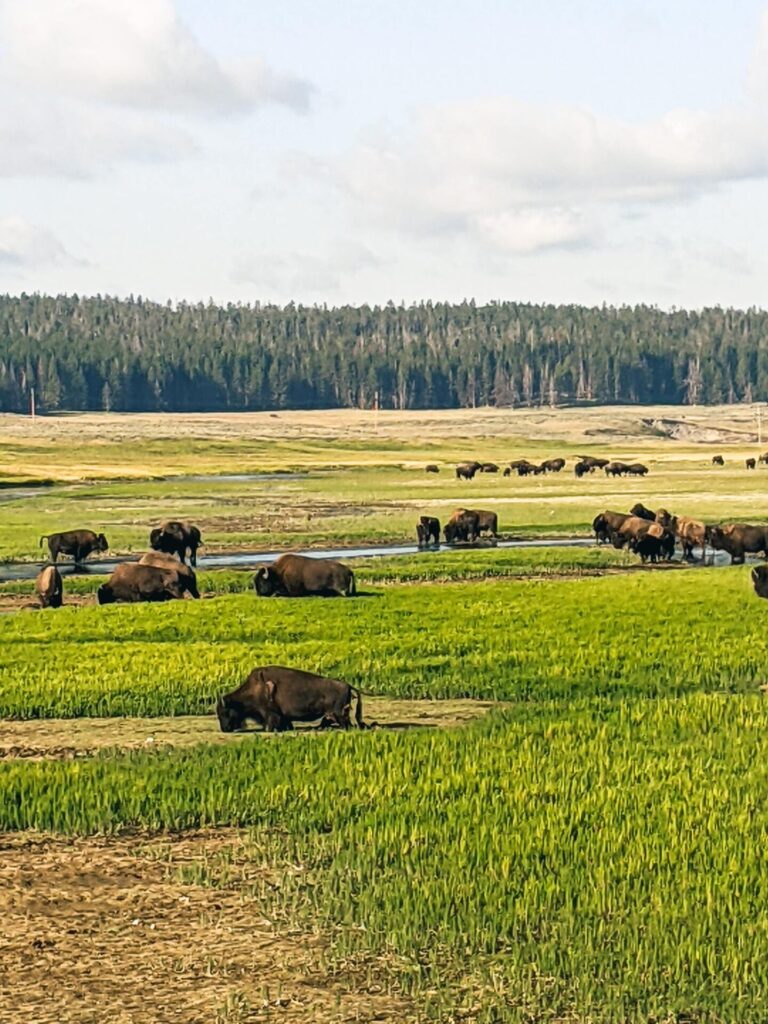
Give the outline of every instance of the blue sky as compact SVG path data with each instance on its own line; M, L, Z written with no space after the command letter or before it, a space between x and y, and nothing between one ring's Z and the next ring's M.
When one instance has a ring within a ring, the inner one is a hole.
M221 0L0 0L0 291L142 294L152 299L352 303L474 298L587 303L654 303L660 306L767 305L768 257L762 237L768 206L768 11L765 4L644 0L438 3Z

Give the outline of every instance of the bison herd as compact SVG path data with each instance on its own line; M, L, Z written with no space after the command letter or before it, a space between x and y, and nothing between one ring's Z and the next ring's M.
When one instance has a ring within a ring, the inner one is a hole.
M746 554L763 554L768 558L768 526L737 523L710 525L690 517L673 515L663 508L655 512L638 503L627 514L606 510L594 518L592 528L598 543L611 543L618 549L626 547L639 555L643 561L672 560L677 542L680 546L683 558L692 561L694 548L701 548L703 561L706 556L706 547L727 552L731 556L731 564L744 564Z

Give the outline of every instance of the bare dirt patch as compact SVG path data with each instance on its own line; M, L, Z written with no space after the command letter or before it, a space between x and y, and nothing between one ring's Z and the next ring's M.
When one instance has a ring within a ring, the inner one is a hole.
M89 718L18 721L0 720L0 759L27 758L71 758L88 756L106 749L156 749L169 746L188 746L200 743L237 743L263 740L269 742L292 742L291 734L266 734L255 728L235 733L221 733L215 714L205 716L142 718ZM364 697L365 720L369 723L376 722L380 728L398 729L458 727L481 717L498 704L476 700L396 700L378 697ZM314 732L312 727L298 725L296 733Z
M40 1024L239 1024L268 1020L312 1024L415 1020L407 1004L375 981L375 969L331 973L322 967L323 939L318 935L279 932L257 899L249 894L248 874L260 871L242 854L243 838L232 829L150 838L140 836L67 840L25 835L0 838L0 1021ZM195 864L208 864L220 856L238 867L237 883L214 889L180 881L194 874Z

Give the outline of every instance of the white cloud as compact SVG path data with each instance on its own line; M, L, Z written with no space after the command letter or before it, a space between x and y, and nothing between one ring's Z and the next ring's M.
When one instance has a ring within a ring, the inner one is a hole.
M597 233L600 207L686 199L729 182L768 176L768 120L755 108L732 108L716 111L674 110L657 119L644 122L623 121L568 107L546 108L528 105L509 99L492 98L426 110L401 134L358 149L336 172L348 191L374 219L416 235L446 234L470 237L511 253L532 253L542 248L584 244Z
M306 110L311 89L306 81L271 70L259 56L226 61L204 48L180 19L171 0L25 0L6 0L3 9L3 34L10 67L20 81L65 96L147 110L211 115L244 113L268 102Z
M304 252L291 252L286 254L268 253L242 253L235 259L231 274L232 281L238 284L254 285L263 296L265 289L270 289L279 296L290 298L314 293L325 294L337 290L345 279L364 270L381 266L380 260L367 246L350 243L340 245L322 256Z
M46 228L32 224L21 218L12 216L0 219L0 266L22 269L55 265L76 264L82 262L71 255L53 233Z

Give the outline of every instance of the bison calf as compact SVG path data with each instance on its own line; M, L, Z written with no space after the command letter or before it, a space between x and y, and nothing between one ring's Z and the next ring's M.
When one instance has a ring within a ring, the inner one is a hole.
M362 696L359 690L344 682L300 670L277 666L256 667L239 688L219 698L216 708L221 730L229 733L240 728L249 718L262 725L266 731L283 731L292 729L294 722L309 722L321 720L321 724L337 726L346 729L351 727L350 713L353 697L357 698L355 720L358 728L364 728L362 704Z

